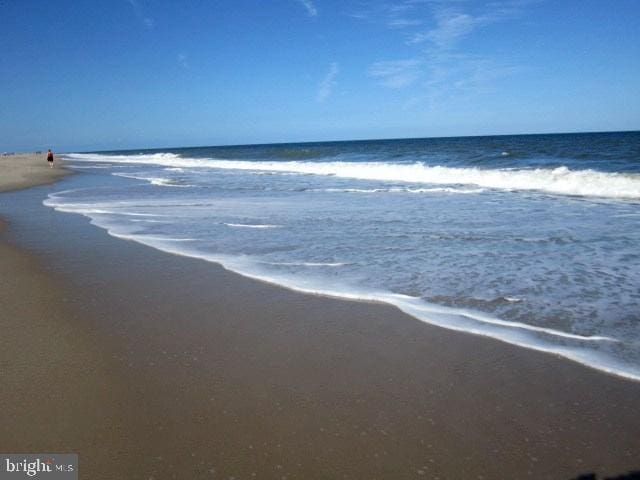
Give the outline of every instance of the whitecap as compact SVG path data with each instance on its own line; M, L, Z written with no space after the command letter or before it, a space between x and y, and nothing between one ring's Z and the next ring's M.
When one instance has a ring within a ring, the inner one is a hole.
M515 191L536 191L560 195L622 199L640 199L640 174L596 171L591 169L571 170L566 167L526 169L483 169L475 167L456 167L432 166L418 162L411 164L402 164L382 162L345 162L255 161L194 158L187 158L171 153L132 155L68 154L69 158L80 161L161 165L169 167L190 167L243 170L254 172L298 173L368 180L419 183L435 185L471 185L475 187Z
M223 223L224 225L235 228L245 228L262 229L279 228L283 227L281 225L259 224L247 224L227 223Z
M315 267L340 267L348 264L341 262L259 262L261 263L276 266L292 266Z

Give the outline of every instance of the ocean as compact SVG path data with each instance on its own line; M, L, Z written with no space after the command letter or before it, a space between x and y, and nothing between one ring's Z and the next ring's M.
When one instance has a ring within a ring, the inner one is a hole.
M217 262L237 273L305 292L393 304L418 320L448 328L491 337L519 346L552 353L619 376L640 380L640 132L598 133L413 139L157 149L66 154L69 165L87 179L79 188L51 193L44 204L57 210L84 215L112 235L167 252Z

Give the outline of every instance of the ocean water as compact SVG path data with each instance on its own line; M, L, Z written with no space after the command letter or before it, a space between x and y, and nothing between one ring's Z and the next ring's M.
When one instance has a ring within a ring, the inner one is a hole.
M479 137L190 148L67 154L66 158L76 171L102 179L100 186L53 193L44 203L58 210L84 215L116 237L133 240L164 251L217 262L241 274L307 292L386 302L427 323L487 336L524 347L555 353L589 366L640 381L640 132L618 133Z

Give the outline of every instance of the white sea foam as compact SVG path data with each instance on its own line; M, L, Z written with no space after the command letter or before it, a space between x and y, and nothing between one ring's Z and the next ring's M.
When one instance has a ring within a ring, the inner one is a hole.
M193 242L197 240L193 238L177 238L162 236L145 235L146 241L170 242ZM110 232L111 235L116 236L120 238L129 239L135 240L136 235L128 234L118 234L111 231Z
M120 207L127 206L127 203L123 202L91 203L90 204L74 202L66 202L61 199L62 195L72 192L72 190L68 190L48 195L50 196L42 202L46 206L52 207L59 211L71 213L77 213L88 216L92 214L111 215L117 215L129 217L165 217L167 215L150 213L130 211L125 211L115 208ZM154 220L136 220L139 221L154 222Z
M103 162L124 163L158 164L163 165L165 161L170 161L173 159L180 159L180 156L172 153L140 154L138 155L112 155L98 154L70 153L63 156L71 160Z
M107 165L72 165L71 167L74 169L105 169L113 167L109 164L105 164Z
M478 200L466 193L480 193L492 188L457 180L453 183L421 182L409 177L407 167L433 174L439 169L419 164L324 162L233 162L221 160L183 158L170 154L135 156L152 168L138 165L129 158L104 160L115 169L147 181L160 177L179 180L174 172L181 170L204 186L210 180L212 188L190 190L145 186L139 182L110 180L101 185L52 196L44 203L61 210L83 214L113 235L172 253L214 261L243 275L310 293L388 303L427 323L495 338L517 345L560 355L602 370L640 380L639 345L632 324L609 324L636 307L635 294L637 258L632 247L637 244L636 223L620 219L602 236L612 248L591 247L591 229L603 229L599 219L627 215L633 220L635 203L614 201L616 197L594 201L567 201L548 195L498 194L495 190ZM537 220L504 221L501 213L526 212L532 203L548 209L550 222L558 213L563 220L540 225ZM554 170L446 168L442 172L494 173L511 182L519 175L546 174ZM360 179L380 175L373 181L353 181L337 178L352 172L339 170L342 166L359 168ZM562 264L561 251L570 249L585 265ZM589 298L580 291L582 283L571 284L576 279L594 287L595 296ZM430 298L437 303L486 309L490 314L432 304ZM423 201L442 201L438 209L421 210ZM618 178L616 174L566 170L565 177L584 172ZM386 171L406 179L389 181L381 174ZM281 168L315 169L319 172L288 172ZM490 231L473 222L489 219ZM299 201L298 191L317 192ZM630 226L625 233L613 231L619 226ZM188 166L168 166L171 162L192 163ZM71 180L83 185L84 174ZM275 166L281 170L254 170ZM391 293L390 289L407 293L403 295ZM639 176L619 174L632 180Z
M503 298L505 299L505 300L512 303L518 303L523 301L523 299L515 297L511 297L507 296Z
M150 164L176 168L211 168L244 170L262 172L276 172L327 175L345 178L430 184L435 185L472 185L476 187L505 190L527 190L544 192L553 194L618 199L640 199L640 174L593 171L589 169L581 170L570 170L565 167L529 169L489 169L434 166L425 165L421 163L403 164L376 162L350 162L244 161L212 159L185 158L169 153L125 155L73 154L66 156L72 160L117 163Z
M314 192L341 193L445 193L468 194L481 193L486 190L482 188L459 188L447 187L425 188L407 188L393 187L391 188L359 189L357 188L337 188L315 189L308 190Z
M259 263L277 266L292 266L315 267L339 267L347 265L346 263L338 262L261 262Z
M178 187L185 188L192 187L192 185L175 183L172 179L168 178L160 177L152 177L141 175L127 174L119 173L115 173L112 175L121 177L146 181L153 185L169 187Z
M282 226L281 225L259 224L246 224L226 223L222 223L225 225L230 227L239 228L265 229L277 228L281 228Z
M67 204L60 194L53 194L43 203L58 210L78 213L91 218L92 223L107 230L112 236L138 242L169 253L220 263L226 268L251 278L276 284L302 292L351 299L387 303L397 307L406 313L425 322L454 330L472 333L497 339L512 344L540 351L556 354L580 363L619 376L640 381L640 369L636 366L625 363L598 349L598 345L621 343L619 339L603 335L584 335L512 321L508 321L468 309L441 306L429 303L419 298L407 295L375 290L357 289L352 286L332 282L330 287L326 282L310 276L290 275L266 270L259 265L263 262L250 256L233 256L212 254L187 245L196 239L142 234L109 216L99 215L104 212L122 215L148 215L140 212L115 212L104 204L99 207L78 203ZM337 267L345 264L339 263L291 262L290 265ZM508 297L508 301L519 301L515 298ZM250 225L250 227L264 227L264 225ZM114 206L123 204L114 201Z
M617 342L618 340L603 336L589 336L572 334L548 328L542 328L515 322L510 322L497 319L468 310L440 306L427 303L418 298L388 292L357 290L339 285L329 288L309 278L293 277L262 272L250 257L234 257L210 254L195 250L178 247L176 243L159 239L155 239L142 235L118 235L108 229L110 234L142 243L169 253L216 262L228 269L247 277L306 293L362 301L367 301L391 304L408 314L422 321L448 329L489 337L511 344L543 352L555 354L598 370L640 382L640 371L635 367L621 362L607 354L584 347L581 343Z

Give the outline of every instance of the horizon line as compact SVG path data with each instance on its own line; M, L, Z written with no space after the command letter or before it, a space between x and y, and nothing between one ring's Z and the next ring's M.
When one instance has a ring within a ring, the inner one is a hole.
M85 150L73 150L57 151L56 153L60 155L75 153L93 153L116 152L144 151L154 150L158 151L184 149L213 148L254 147L264 146L287 145L297 144L301 145L310 144L362 142L375 142L413 140L464 138L499 137L524 136L558 135L579 134L602 134L625 133L640 133L640 127L639 129L623 130L599 130L579 131L545 132L512 133L500 134L456 135L410 137L372 138L359 138L344 140L314 140L292 141L281 141L254 143L233 143L225 144L174 146L121 148L115 149ZM0 155L35 153L43 149L38 150L5 151L1 152Z
M456 135L412 137L370 138L360 138L345 140L291 141L281 141L257 143L238 143L210 145L170 146L138 148L140 147L130 148L91 150L60 152L60 154L71 153L91 153L114 152L123 152L139 150L172 150L183 149L216 148L251 147L268 146L300 144L298 145L329 143L370 142L375 142L413 140L465 138L498 137L523 136L559 135L576 134L602 134L625 133L640 133L640 129L635 129L631 130L605 130L583 131L545 132L477 135Z

